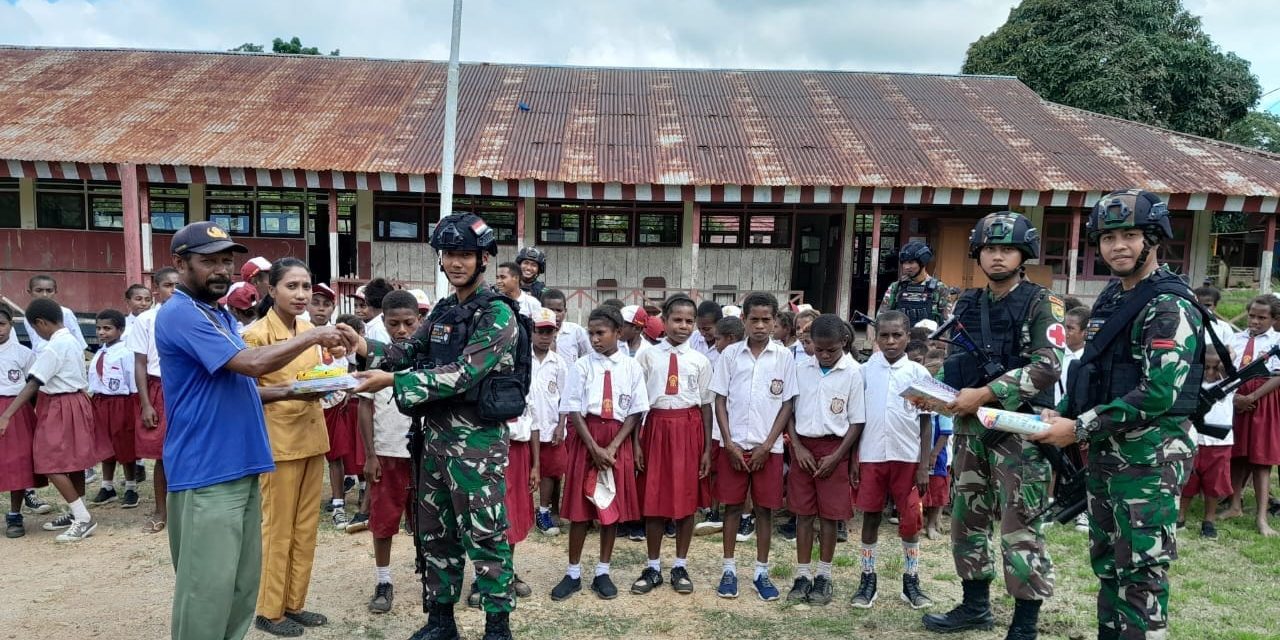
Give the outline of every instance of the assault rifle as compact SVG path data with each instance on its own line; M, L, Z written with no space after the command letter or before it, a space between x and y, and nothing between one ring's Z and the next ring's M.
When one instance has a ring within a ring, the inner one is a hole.
M1204 417L1215 404L1225 398L1249 380L1271 376L1266 363L1273 357L1280 357L1280 344L1277 344L1265 353L1257 357L1249 364L1235 371L1226 361L1227 374L1221 382L1211 387L1201 389L1197 411L1192 417L1192 422L1198 431L1207 435L1218 438L1225 438L1230 430L1230 426L1209 425L1204 423Z
M980 368L980 384L985 385L997 379L1004 374L1004 369L999 363L992 359L984 349L980 348L957 317L953 315L936 329L927 339L936 340L950 344L963 350L973 356L977 361ZM981 437L982 442L988 447L995 446L1011 434L995 430L987 430ZM943 338L949 331L950 339Z

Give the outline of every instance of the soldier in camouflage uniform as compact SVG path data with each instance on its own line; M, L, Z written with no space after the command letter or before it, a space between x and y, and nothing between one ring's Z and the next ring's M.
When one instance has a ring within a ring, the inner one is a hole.
M514 609L512 551L506 537L505 484L504 475L508 460L507 429L501 421L481 419L475 397L484 377L513 369L518 330L513 308L483 286L482 272L496 250L492 231L475 215L454 215L441 220L431 236L431 246L440 254L440 268L457 292L437 304L412 340L403 345L383 345L368 340L366 369L384 369L397 372L369 371L357 374L363 381L359 391L374 391L392 385L400 411L417 417L419 426L410 446L416 473L416 543L428 622L410 640L453 640L459 638L452 609L462 596L465 558L471 558L486 618L485 640L510 638L508 614Z
M917 240L905 244L899 253L899 268L901 279L890 284L883 298L881 308L885 310L898 310L907 315L912 326L924 319L929 319L940 324L950 316L949 288L943 282L929 274L927 268L933 257L933 252L927 244Z
M950 407L955 414L951 540L953 559L965 593L962 603L948 613L926 615L922 621L928 630L945 633L994 627L988 586L995 577L992 543L993 527L999 538L1006 589L1017 601L1006 639L1035 639L1040 603L1053 594L1054 576L1041 525L1031 518L1046 503L1050 466L1036 445L1014 435L985 431L974 414L982 406L1030 412L1053 406L1052 389L1059 377L1065 339L1062 301L1023 276L1022 262L1038 257L1039 235L1026 218L1014 212L997 212L980 219L970 235L970 252L991 282L986 288L966 290L957 301L953 315L963 328L953 328L952 337L970 336L973 343L958 339L943 367L945 382L961 391Z
M1089 238L1117 279L1099 295L1087 332L1089 343L1079 367L1073 367L1061 409L1074 419L1049 415L1050 429L1034 438L1060 447L1075 442L1088 443L1087 483L1091 566L1101 583L1097 602L1099 639L1154 640L1168 637L1168 567L1176 556L1175 531L1180 491L1188 476L1195 446L1188 429L1188 418L1195 410L1203 373L1203 319L1188 288L1176 275L1158 264L1155 248L1172 235L1166 206L1153 194L1132 189L1107 195L1093 209L1087 226ZM1108 318L1119 322L1112 331L1105 330Z

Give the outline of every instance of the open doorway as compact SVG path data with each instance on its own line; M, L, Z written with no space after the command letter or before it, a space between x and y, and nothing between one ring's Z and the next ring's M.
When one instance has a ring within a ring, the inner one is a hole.
M338 278L356 273L356 241L353 225L356 196L354 192L338 192L338 260L339 274L331 273L330 258L329 199L326 191L308 192L307 255L308 264L312 271L313 282L331 284Z
M797 213L796 218L797 229L794 236L791 290L804 291L804 301L825 312L834 312L838 298L839 288L844 284L838 282L843 221L843 214L811 214Z

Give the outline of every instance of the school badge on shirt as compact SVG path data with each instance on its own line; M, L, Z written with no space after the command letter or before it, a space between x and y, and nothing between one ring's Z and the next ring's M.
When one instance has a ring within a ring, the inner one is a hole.
M112 378L107 382L107 386L110 391L115 392L119 390L120 386L120 380Z
M619 394L618 404L622 411L628 411L632 404L632 396L625 394Z
M556 396L558 393L558 387L557 383L554 379L548 381L547 388L547 393L552 396Z
M12 383L18 383L21 379L21 370L16 369L12 369L7 371L7 376L8 380Z
M779 379L773 379L770 384L769 391L771 395L776 396L780 396L783 391L784 385L783 380Z
M847 402L842 398L837 397L832 399L829 408L831 413L835 415L843 414Z

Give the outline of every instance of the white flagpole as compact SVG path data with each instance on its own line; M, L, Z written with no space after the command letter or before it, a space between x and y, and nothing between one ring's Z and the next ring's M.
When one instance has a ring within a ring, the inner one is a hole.
M440 203L440 218L442 219L452 213L456 136L457 110L459 81L459 47L462 11L462 0L453 0L453 7L451 41L447 77L444 127L441 170L439 179ZM449 283L442 272L437 271L435 278L435 300L439 301L449 294Z

